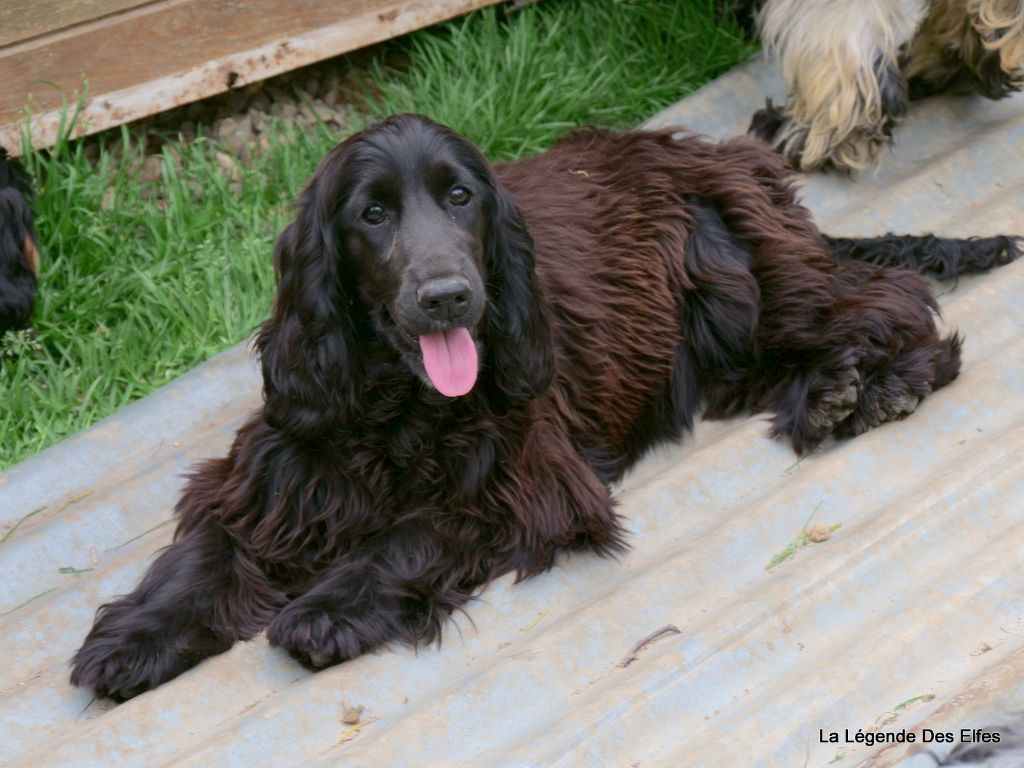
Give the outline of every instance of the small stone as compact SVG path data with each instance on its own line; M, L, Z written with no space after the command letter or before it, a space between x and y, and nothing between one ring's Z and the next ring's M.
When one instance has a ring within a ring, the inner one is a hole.
M807 530L807 537L809 541L816 543L821 543L830 539L835 529L833 526L827 526L821 525L819 526L813 526Z
M284 103L290 101L292 98L291 92L279 84L269 85L266 91L267 95L272 103Z
M220 151L214 153L215 159L224 176L235 182L239 181L241 177L241 172L235 159L228 154Z
M239 136L237 136L232 138L238 140L236 145L232 145L232 149L238 159L242 164L247 165L252 161L252 154L249 146L249 142Z
M227 108L229 112L236 113L243 112L246 108L249 100L244 92L238 91L231 91L228 96L227 101Z
M299 109L294 103L288 102L280 103L273 104L272 111L278 115L287 119L294 119L299 113Z
M983 642L976 650L971 653L971 656L979 656L987 653L992 650L992 646L987 642Z
M225 140L237 133L239 127L237 121L233 118L228 117L222 120L219 124L216 129L217 136L223 140Z
M145 184L151 184L161 179L162 159L160 155L150 155L145 158L140 171L139 178L140 183Z
M265 112L269 110L271 105L271 101L265 92L261 90L252 97L250 101L250 106Z
M365 708L361 705L351 706L343 703L343 707L342 722L347 725L354 725L359 723Z
M350 120L350 112L347 105L342 104L333 110L332 114L332 118L341 126L345 125Z
M265 131L266 127L265 120L265 116L263 112L257 109L255 109L250 112L250 123L253 133L261 133Z

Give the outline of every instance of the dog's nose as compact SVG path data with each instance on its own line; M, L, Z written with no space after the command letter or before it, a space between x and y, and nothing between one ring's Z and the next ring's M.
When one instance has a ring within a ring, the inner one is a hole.
M417 300L421 309L430 317L437 320L454 319L464 314L470 306L471 290L467 281L458 277L431 279L417 289Z

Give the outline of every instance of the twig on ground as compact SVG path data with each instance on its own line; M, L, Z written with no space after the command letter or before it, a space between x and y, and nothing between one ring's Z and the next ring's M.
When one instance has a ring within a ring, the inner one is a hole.
M681 632L676 626L669 624L658 629L643 638L636 643L631 650L622 660L618 662L617 666L621 668L625 668L638 658L639 652L663 637L674 634L681 634Z

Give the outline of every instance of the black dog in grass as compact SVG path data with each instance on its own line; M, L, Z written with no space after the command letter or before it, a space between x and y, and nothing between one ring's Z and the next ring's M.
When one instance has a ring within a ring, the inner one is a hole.
M27 328L33 311L39 262L38 243L30 208L32 189L27 174L19 163L0 146L0 333Z
M176 537L133 592L103 606L74 661L71 681L106 697L129 698L266 629L269 640L311 666L331 665L393 640L417 643L437 638L445 621L485 583L509 571L523 578L548 570L566 549L621 552L627 541L608 486L652 445L683 436L701 406L709 417L764 410L773 413L772 431L805 453L830 436L850 436L911 413L923 397L957 377L961 340L939 333L931 284L905 265L961 274L1016 257L1015 239L936 240L932 238L825 239L796 199L787 162L760 140L741 138L717 144L669 131L618 133L592 129L576 132L542 155L492 167L468 140L423 117L391 117L352 137L328 155L306 187L274 253L278 284L275 309L255 341L263 362L264 404L239 431L229 454L197 466L179 502Z

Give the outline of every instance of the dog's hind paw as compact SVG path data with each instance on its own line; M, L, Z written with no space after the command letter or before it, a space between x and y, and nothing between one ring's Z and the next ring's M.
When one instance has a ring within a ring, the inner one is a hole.
M916 410L923 398L909 391L894 397L884 404L887 420L900 420L907 417Z
M917 394L904 387L896 388L880 388L871 391L863 407L858 410L856 419L858 423L855 432L860 433L887 422L901 420L905 418L915 411L923 399L923 395Z
M811 371L805 379L793 381L789 390L790 395L776 414L771 432L772 436L788 438L797 454L806 454L816 449L826 438L841 431L840 427L860 409L861 379L858 369L852 365L844 368Z
M852 366L837 372L832 383L827 389L822 390L809 406L808 421L813 431L821 433L830 433L856 410L859 398L860 375L858 370Z

